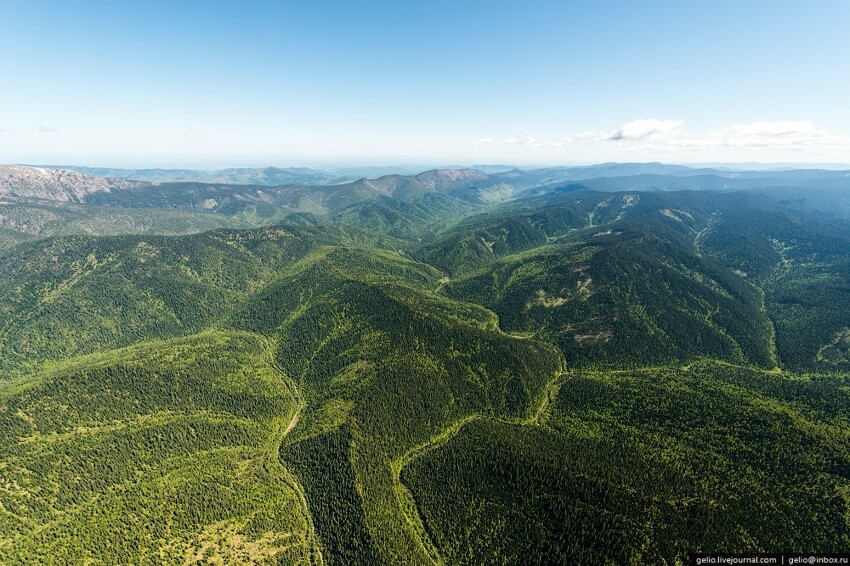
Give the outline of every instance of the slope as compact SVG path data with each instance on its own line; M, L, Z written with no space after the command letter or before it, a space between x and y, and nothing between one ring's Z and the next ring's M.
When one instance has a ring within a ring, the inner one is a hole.
M681 369L572 374L562 385L543 427L519 426L486 419L469 423L444 445L421 455L402 470L402 480L412 491L433 540L447 563L671 564L685 561L692 551L785 552L793 548L840 552L850 544L850 475L850 438L842 420L850 410L847 380L781 377L722 364L708 363Z
M268 362L271 352L262 338L244 333L207 332L190 337L161 342L147 342L125 349L65 362L25 385L0 392L0 418L4 432L0 449L4 486L0 493L0 559L6 564L116 562L160 563L205 562L310 564L312 553L308 517L277 458L276 448L297 404L287 378Z
M749 200L748 196L675 194L661 195L631 193L608 195L578 191L572 194L525 201L521 208L470 217L436 237L436 241L424 247L416 254L449 270L454 277L443 289L449 296L482 304L498 313L503 328L557 343L571 363L631 367L684 361L705 356L773 368L777 362L773 348L771 323L763 308L760 290L721 264L702 257L697 246L701 231L713 220L713 206L736 207Z
M220 318L276 276L277 271L325 244L392 246L392 241L342 225L315 228L283 227L242 231L215 231L187 237L137 236L56 238L20 245L0 257L0 294L5 298L0 307L0 370L8 372L34 368L40 362L124 346L142 340L177 336L199 331Z

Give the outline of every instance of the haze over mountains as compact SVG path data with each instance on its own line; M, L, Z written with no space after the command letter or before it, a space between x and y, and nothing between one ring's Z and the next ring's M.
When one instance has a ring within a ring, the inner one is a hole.
M266 167L262 168L233 168L217 170L177 169L139 169L97 168L77 166L68 166L63 168L100 177L128 179L152 182L196 182L261 185L312 184L318 185L351 180L351 177L303 167L289 168Z
M649 163L524 170L443 169L346 181L276 185L127 180L7 165L0 179L0 426L0 562L18 564L89 561L95 563L449 564L523 563L676 564L695 551L778 552L801 548L838 552L850 547L850 182L847 170L731 171ZM256 179L271 179L260 170L238 173Z
M720 168L697 168L657 163L620 164L611 163L591 166L520 169L505 166L489 173L473 168L434 169L420 174L390 174L367 178L347 178L310 168L290 168L228 169L215 171L162 169L119 169L76 167L30 167L18 165L0 166L0 192L17 196L80 202L89 193L120 188L138 188L165 183L178 188L180 183L219 185L223 184L266 187L351 186L355 190L370 189L380 194L391 195L403 185L420 185L422 189L440 192L465 185L470 189L488 190L495 193L501 188L511 192L500 196L490 196L488 200L507 200L526 189L533 187L538 189L537 194L558 189L546 186L571 181L583 181L585 185L601 190L622 190L628 188L636 190L733 190L738 189L811 187L841 189L850 186L850 170L818 169L747 170ZM489 196L479 194L465 198L487 201Z

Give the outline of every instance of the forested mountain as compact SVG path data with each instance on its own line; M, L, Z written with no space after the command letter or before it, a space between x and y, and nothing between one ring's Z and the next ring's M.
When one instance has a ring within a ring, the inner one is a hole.
M0 555L2 563L557 564L677 564L693 552L844 551L850 545L850 230L835 203L846 202L846 172L735 172L650 164L609 164L593 167L518 171L439 170L320 186L162 183L87 193L73 204L13 195L0 202Z

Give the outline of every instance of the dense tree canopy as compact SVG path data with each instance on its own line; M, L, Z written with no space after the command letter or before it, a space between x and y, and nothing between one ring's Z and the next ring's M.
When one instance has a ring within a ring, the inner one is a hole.
M423 191L424 180L392 185L405 196L321 203L328 211L285 216L235 198L215 213L242 223L254 214L283 223L265 228L214 230L194 235L58 236L40 239L0 232L0 534L0 561L7 563L263 563L305 564L676 563L693 551L846 550L850 545L850 231L832 220L750 192L597 192L570 184L502 206L485 203L501 185L470 199L462 183L443 193ZM226 189L198 186L129 195L162 208Z

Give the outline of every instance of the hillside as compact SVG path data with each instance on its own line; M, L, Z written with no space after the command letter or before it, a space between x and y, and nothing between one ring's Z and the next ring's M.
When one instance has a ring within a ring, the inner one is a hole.
M10 237L15 236L20 239L69 235L83 235L102 236L127 234L184 235L220 228L247 228L253 226L250 222L230 217L202 212L166 209L121 209L62 202L49 202L38 199L10 198L0 201L0 226Z
M72 563L84 560L110 564L120 557L141 562L184 562L201 551L233 563L269 559L309 564L313 538L297 489L277 461L275 448L298 406L286 377L267 361L265 341L249 334L211 332L171 341L149 342L59 366L24 389L3 390L0 405L5 434L0 449L5 487L0 495L3 511L0 517L0 559L6 563Z
M580 191L541 197L466 218L441 232L414 255L451 273L452 280L444 289L448 295L485 305L497 313L504 328L554 340L575 364L651 365L703 355L768 368L778 365L792 369L847 370L842 336L850 323L850 289L846 279L850 232L835 225L787 211L781 204L753 193L600 193Z
M446 563L459 564L548 562L553 559L561 563L671 564L690 552L722 548L726 552L776 552L784 548L816 548L823 552L842 552L850 543L846 498L834 495L847 487L847 430L836 415L847 415L849 397L833 379L788 379L719 364L708 364L681 369L571 374L562 384L540 428L481 418L463 425L446 443L410 462L400 476L419 504L425 525ZM816 422L821 432L809 428Z

